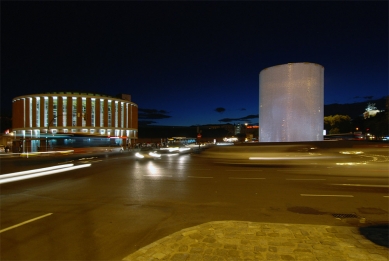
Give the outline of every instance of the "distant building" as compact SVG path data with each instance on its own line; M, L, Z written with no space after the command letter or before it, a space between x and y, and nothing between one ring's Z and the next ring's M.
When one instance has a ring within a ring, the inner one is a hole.
M312 63L289 63L268 68L261 71L259 75L259 140L262 142L283 142L306 141L318 141L323 140L324 97L324 67L318 64Z
M24 141L29 143L22 146L28 146L30 151L36 151L42 144L42 137L46 137L45 143L47 140L47 136L52 136L60 134L85 135L92 137L116 137L118 141L115 142L120 145L125 145L129 143L134 143L138 136L138 105L132 102L130 95L125 94L115 97L101 94L81 92L49 92L49 93L26 95L17 97L13 99L12 113L12 129L15 139Z

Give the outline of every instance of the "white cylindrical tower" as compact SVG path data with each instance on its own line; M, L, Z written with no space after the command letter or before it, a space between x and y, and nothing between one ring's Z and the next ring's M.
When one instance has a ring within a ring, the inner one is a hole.
M270 67L262 70L259 75L259 140L262 142L282 142L305 141L319 141L323 140L324 111L324 67L318 64L305 62L303 63L291 63Z

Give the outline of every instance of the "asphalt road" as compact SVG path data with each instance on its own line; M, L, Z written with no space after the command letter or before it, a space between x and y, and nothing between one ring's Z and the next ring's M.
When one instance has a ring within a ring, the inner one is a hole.
M131 153L100 155L77 155L70 158L22 159L2 159L2 176L12 169L18 171L68 163L86 167L55 174L7 183L0 184L1 202L0 260L120 260L140 248L181 229L211 221L224 220L233 220L284 223L360 226L388 223L389 199L388 161L387 148L344 148L344 151L366 151L362 154L339 154L340 148L333 148L323 151L311 152L287 150L278 151L260 150L244 147L215 147L201 153L163 158L159 160L137 161Z

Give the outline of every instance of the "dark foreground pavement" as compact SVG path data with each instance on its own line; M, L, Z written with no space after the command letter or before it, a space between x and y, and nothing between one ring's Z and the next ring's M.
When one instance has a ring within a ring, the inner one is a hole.
M388 225L363 228L340 226L285 224L249 222L239 221L215 221L188 228L170 235L142 248L123 259L136 261L151 260L172 260L176 261L201 260L232 260L316 260L320 261L325 260L343 261L360 260L389 260L388 241Z

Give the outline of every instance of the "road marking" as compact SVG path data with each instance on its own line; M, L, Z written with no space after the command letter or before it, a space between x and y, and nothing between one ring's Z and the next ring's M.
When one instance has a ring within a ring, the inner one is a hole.
M53 214L54 213L49 213L44 215L28 220L13 226L0 230L0 233L4 232L11 229L18 227L23 225L37 220L48 216Z
M325 179L286 179L284 180L298 181L316 181L327 180Z
M261 179L262 180L267 178L252 178L238 177L229 177L229 179Z
M326 195L310 194L301 194L299 195L304 196L319 197L355 197L352 195Z
M385 197L389 198L389 196L382 196Z
M142 175L145 177L172 177L172 175Z
M298 171L296 172L307 171L320 171L320 169L291 169L285 170L281 169L277 169L277 171L282 171L280 172L285 171L291 172L296 171L294 172Z
M382 185L366 184L330 184L333 185L348 186L352 186L367 187L389 187L389 185Z
M226 170L224 171L238 172L258 172L256 171L260 172L258 171L264 171L262 170Z
M190 178L206 178L204 179L210 178L214 178L212 177L208 177L194 176L187 176Z
M356 180L354 181L360 180L364 181L373 180L385 180L386 182L387 178L373 178L365 177L367 178L362 178L348 179L346 180Z

